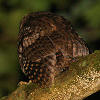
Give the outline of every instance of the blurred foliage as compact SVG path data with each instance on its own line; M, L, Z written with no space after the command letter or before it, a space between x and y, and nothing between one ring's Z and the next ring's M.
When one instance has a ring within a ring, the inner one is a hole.
M99 45L100 41L100 29L99 31L100 25L100 19L99 21L100 15L99 11L100 9L100 0L58 0L0 0L0 97L8 94L15 89L16 89L17 85L17 83L21 80L23 80L23 76L24 77L20 69L20 66L18 65L17 52L16 45L17 47L17 39L19 28L19 23L23 16L30 12L43 11L50 11L58 14L64 16L64 17L69 19L72 23L81 36L88 42L88 44L92 51L96 49L100 49Z

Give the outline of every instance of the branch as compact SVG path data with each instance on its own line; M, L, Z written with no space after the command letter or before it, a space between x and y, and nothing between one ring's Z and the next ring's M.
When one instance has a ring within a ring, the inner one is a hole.
M55 83L53 85L48 88L39 88L36 84L30 83L25 84L21 85L12 93L7 97L2 98L1 100L81 100L86 97L100 90L100 51L95 51L94 53L84 57L80 57L78 61L74 63L71 64L69 70L63 73L57 77L56 76Z

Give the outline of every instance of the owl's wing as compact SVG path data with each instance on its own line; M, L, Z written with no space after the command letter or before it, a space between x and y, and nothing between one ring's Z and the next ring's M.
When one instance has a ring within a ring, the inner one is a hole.
M36 42L31 45L27 46L29 47L24 48L24 49L23 53L26 58L27 56L27 59L29 59L33 61L34 61L48 55L52 53L53 51L54 53L55 48L52 43L53 42L50 42L49 38L46 36L38 38Z

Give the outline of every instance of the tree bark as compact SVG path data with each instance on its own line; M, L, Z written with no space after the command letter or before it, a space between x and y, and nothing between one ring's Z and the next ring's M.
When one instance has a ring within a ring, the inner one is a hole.
M81 100L90 95L100 90L100 52L99 50L89 55L84 57L80 57L78 61L71 64L69 68L66 72L61 73L58 77L57 76L53 85L52 83L52 86L45 88L41 88L36 85L37 84L29 83L23 84L19 86L18 87L15 91L8 96L6 97L4 97L0 100Z

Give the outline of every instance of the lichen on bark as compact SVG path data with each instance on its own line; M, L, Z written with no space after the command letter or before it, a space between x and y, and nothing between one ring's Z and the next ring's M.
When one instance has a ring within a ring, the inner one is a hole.
M0 100L81 100L90 95L100 90L100 50L98 50L91 54L84 57L80 57L78 61L71 64L68 71L65 72L61 74L57 77L55 79L54 85L53 83L52 86L45 88L41 88L36 85L37 84L29 83L18 86L18 88L8 96L6 97L4 97Z

